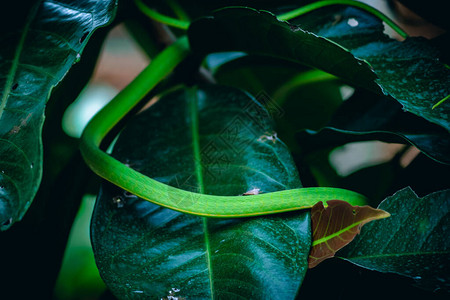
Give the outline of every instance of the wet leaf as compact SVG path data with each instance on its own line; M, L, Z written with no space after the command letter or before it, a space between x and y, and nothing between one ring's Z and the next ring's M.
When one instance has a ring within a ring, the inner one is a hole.
M435 160L446 164L450 164L450 133L441 127L402 110L401 105L384 96L378 95L365 91L357 90L354 95L340 106L329 123L320 131L308 136L307 134L302 133L298 135L298 140L302 145L304 151L316 150L320 147L326 147L342 145L349 142L372 140L378 140L387 142L402 143L408 143L415 146L425 154Z
M167 209L137 198L109 184L102 186L93 215L91 233L95 256L102 278L118 298L146 298L157 299L173 297L192 299L230 298L236 295L248 299L294 299L307 269L307 259L311 240L309 211L255 218L233 219L202 218ZM184 88L165 95L154 105L131 121L120 135L112 155L132 167L161 182L187 190L218 195L238 195L267 192L302 187L297 171L286 146L274 136L269 113L248 94L236 89L222 86ZM188 207L196 198L186 198L184 204ZM241 196L243 202L249 196Z
M267 12L243 8L233 8L223 9L192 23L188 32L192 48L200 52L237 51L274 56L321 69L339 77L351 84L387 94L402 104L404 109L450 130L450 101L446 101L436 108L432 109L435 104L450 94L450 70L438 60L439 51L433 47L423 38L409 38L402 42L390 38L383 33L384 28L382 21L367 13L354 8L328 7L307 14L288 23L277 20L275 16Z
M313 234L312 246L308 261L308 267L312 268L316 266L325 259L333 257L336 251L337 251L352 241L356 235L360 232L362 226L370 221L390 217L389 213L380 209L375 209L369 206L352 206L347 202L338 200L327 201L327 207L325 208L322 202L319 202L311 208L311 227Z
M448 270L450 263L449 217L450 207L450 190L439 191L420 198L408 187L399 191L392 196L385 199L378 207L391 213L391 217L367 225L362 233L349 245L340 251L337 256L363 267L381 272L390 272L413 278L420 287L435 291L441 289L447 292L450 290L450 276Z
M280 21L272 13L265 11L259 11L248 8L227 8L216 11L210 16L193 21L188 31L191 48L195 51L203 53L231 51L242 51L254 54L267 55L288 60L293 63L298 63L317 68L338 76L355 84L365 86L372 90L380 90L375 82L376 76L365 62L354 57L350 52L327 39L320 37L297 26Z
M11 10L8 19L14 19L7 31L1 31L0 38L2 46L0 53L0 157L0 230L6 230L15 222L21 220L31 203L40 184L42 173L42 146L41 135L45 105L51 90L64 76L73 64L81 58L81 53L93 31L99 27L107 24L113 18L116 4L113 0L101 2L89 0L82 1L35 1L26 16L22 16L27 6L17 10Z

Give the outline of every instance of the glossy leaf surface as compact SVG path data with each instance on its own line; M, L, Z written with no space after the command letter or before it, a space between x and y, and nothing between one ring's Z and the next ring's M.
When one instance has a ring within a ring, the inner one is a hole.
M387 142L404 143L408 143L415 146L428 156L435 160L446 164L450 164L450 133L441 127L426 121L408 112L404 112L399 104L386 97L363 91L357 90L353 96L341 105L325 128L317 133L310 136L303 134L299 134L298 139L302 144L306 151L320 147L338 146L350 142L365 140L379 140Z
M170 210L139 199L109 184L104 184L97 202L92 221L92 238L95 255L101 275L114 294L120 298L155 298L182 297L196 299L220 298L269 299L294 299L306 271L311 238L309 211L247 219L218 219L197 217ZM235 89L218 86L181 89L162 97L156 104L137 116L123 131L114 147L113 156L132 167L161 182L187 190L218 195L236 195L283 190L302 186L295 166L285 145L277 138L269 139L272 129L268 113L247 94ZM196 198L186 198L183 204L187 207ZM241 196L244 202L247 196Z
M271 55L315 67L335 75L357 86L361 86L373 91L381 90L401 103L405 109L445 128L450 131L450 102L446 101L436 108L432 109L435 104L450 94L450 70L437 59L439 52L430 46L424 38L409 38L402 42L391 39L383 33L383 24L379 19L358 9L329 7L312 12L287 23L279 21L271 13L242 8L231 8L218 11L206 18L200 19L193 23L188 31L193 49L202 52L227 51L244 51L249 53Z
M450 288L450 279L448 269L450 265L450 247L449 232L450 190L439 191L420 198L408 187L399 191L392 196L387 198L378 207L389 212L392 217L366 225L363 232L349 245L338 252L337 256L363 267L382 272L391 272L410 277L416 280L416 284L430 290L444 289L448 292Z
M51 90L64 76L73 64L78 60L90 36L95 29L110 22L115 12L115 1L100 1L84 0L82 1L35 1L22 23L13 22L14 26L0 36L2 47L0 51L0 157L0 229L4 230L23 217L38 189L42 174L42 147L41 134L45 105ZM20 13L13 9L11 14Z
M389 213L379 209L375 209L369 206L352 206L347 202L338 200L327 201L327 207L325 208L322 202L319 202L311 208L311 227L313 234L313 241L311 251L309 255L308 262L309 268L313 268L325 259L333 257L336 251L337 251L352 241L356 235L360 232L362 226L371 221L384 218L389 217Z
M243 51L254 54L268 55L289 60L295 63L299 63L318 68L357 84L366 86L373 90L379 89L375 82L376 76L365 62L354 57L350 52L331 41L304 30L301 27L280 21L272 13L265 11L259 11L247 8L228 8L217 11L210 16L194 21L189 28L188 33L192 49L199 52Z

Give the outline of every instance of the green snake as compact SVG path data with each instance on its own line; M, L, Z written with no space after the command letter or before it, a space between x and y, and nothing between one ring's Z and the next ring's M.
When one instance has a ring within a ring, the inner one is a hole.
M80 146L81 152L86 162L95 173L118 186L141 198L162 206L186 213L209 217L246 217L284 212L310 208L317 202L335 199L344 200L354 205L365 205L365 197L355 192L343 189L324 187L301 188L247 196L217 196L194 193L166 185L146 176L115 159L99 148L101 142L111 129L154 87L178 65L190 52L187 37L182 37L155 57L146 69L145 69L89 122L82 135ZM188 207L181 205L186 199L190 199Z
M241 217L248 217L293 211L310 208L319 201L338 200L346 201L353 205L366 205L366 199L363 195L349 190L327 187L318 187L302 188L245 196L217 196L190 192L161 183L127 166L101 150L100 145L103 139L114 126L118 123L162 80L190 53L189 43L187 37L181 37L155 57L149 65L125 88L101 110L94 116L85 129L81 138L80 149L85 161L96 174L140 198L171 209L185 213L208 217L224 217L228 218ZM188 207L184 204L188 202Z

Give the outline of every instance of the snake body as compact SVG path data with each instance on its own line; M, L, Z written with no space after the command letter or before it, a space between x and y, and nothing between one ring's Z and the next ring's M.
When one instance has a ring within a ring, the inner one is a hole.
M310 208L319 201L325 202L334 199L346 201L353 205L363 205L367 202L365 197L355 192L343 189L326 187L301 188L247 196L217 196L190 192L163 184L127 166L101 150L99 147L102 140L111 129L137 105L139 101L176 67L190 52L187 37L182 37L155 57L149 65L125 88L100 111L94 116L85 129L81 138L80 148L85 161L94 172L105 179L141 198L165 207L186 213L209 217L247 217L277 213Z

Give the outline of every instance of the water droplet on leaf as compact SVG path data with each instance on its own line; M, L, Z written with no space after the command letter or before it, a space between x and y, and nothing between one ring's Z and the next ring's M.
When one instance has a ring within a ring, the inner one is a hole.
M354 18L350 18L349 20L348 18L347 24L352 27L355 27L359 25L359 22Z
M125 203L125 201L122 197L118 196L116 196L112 198L113 203L116 204L117 208L121 208L124 207Z

